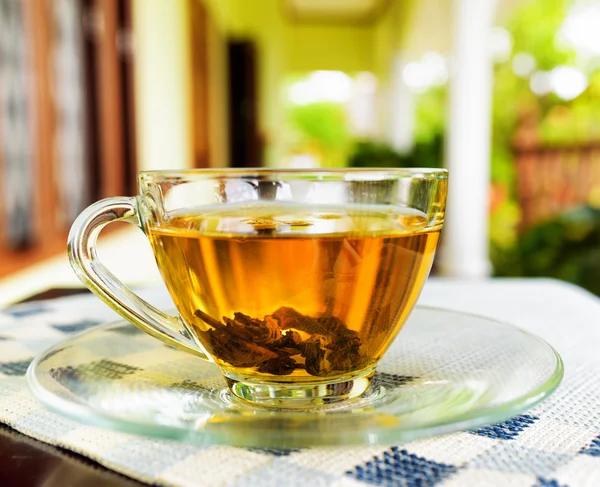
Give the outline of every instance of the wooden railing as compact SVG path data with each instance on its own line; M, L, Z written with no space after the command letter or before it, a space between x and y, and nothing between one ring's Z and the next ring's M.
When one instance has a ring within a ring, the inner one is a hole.
M569 209L593 202L600 203L600 141L574 142L570 144L553 145L542 142L539 135L539 119L533 114L522 116L514 138L514 150L516 169L517 197L522 211L521 230L525 230L538 223L548 220Z
M526 229L537 223L551 218L563 211L588 203L593 195L595 190L600 191L600 143L559 147L529 147L516 150L517 187L518 198L522 209L522 228Z

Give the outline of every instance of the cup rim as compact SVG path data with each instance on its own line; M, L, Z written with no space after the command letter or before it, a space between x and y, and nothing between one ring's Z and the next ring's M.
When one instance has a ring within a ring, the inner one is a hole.
M448 178L448 170L443 168L413 167L400 167L396 168L312 168L308 169L302 168L197 168L146 170L140 171L138 175L138 181L178 179L182 177L231 178L273 176L290 179L298 178L302 179L312 177L319 179L323 176L338 176L338 180L344 181L363 180L367 181L371 179L368 175L372 175L372 180L387 180L402 177L443 180ZM353 174L360 175L357 179L351 178Z

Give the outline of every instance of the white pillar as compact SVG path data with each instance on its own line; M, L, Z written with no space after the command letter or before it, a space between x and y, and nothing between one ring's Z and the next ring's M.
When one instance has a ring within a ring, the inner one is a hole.
M191 63L191 40L190 3L177 1L173 2L166 2L162 0L134 0L133 5L133 22L135 58L134 70L136 104L136 140L138 151L139 170L162 169L177 169L192 166L194 162L192 78Z
M488 199L490 174L491 116L493 63L489 48L489 38L495 10L496 0L453 0L453 19L451 71L446 139L446 166L449 170L449 190L445 228L443 233L440 266L442 274L455 277L480 278L489 275L491 269L488 253Z
M374 138L377 134L377 108L376 104L377 80L373 74L366 72L358 74L354 80L352 88L352 95L347 107L349 124L352 135L358 138Z
M392 147L401 153L406 153L410 152L414 144L415 114L415 103L414 96L405 82L403 78L403 71L407 64L402 55L398 54L394 57L392 64L391 89L391 103L389 140Z

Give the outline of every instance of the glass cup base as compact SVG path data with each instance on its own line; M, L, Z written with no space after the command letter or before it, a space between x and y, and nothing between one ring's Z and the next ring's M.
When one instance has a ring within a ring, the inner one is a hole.
M357 375L353 375L349 377L332 381L317 383L259 383L226 373L225 378L229 389L235 398L253 406L280 409L306 409L344 401L361 396L369 387L375 371L373 367Z

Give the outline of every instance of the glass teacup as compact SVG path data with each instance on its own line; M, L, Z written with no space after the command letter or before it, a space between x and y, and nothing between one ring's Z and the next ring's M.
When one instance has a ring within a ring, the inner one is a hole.
M218 365L234 396L258 405L283 408L308 407L358 396L368 388L376 366L406 321L430 271L444 219L448 172L436 169L338 170L220 170L151 171L139 173L139 196L108 198L90 206L76 219L69 237L69 256L75 272L93 292L138 328L170 345ZM119 282L96 258L95 244L102 226L123 219L140 227L150 241L159 269L179 314L172 317L148 304Z

